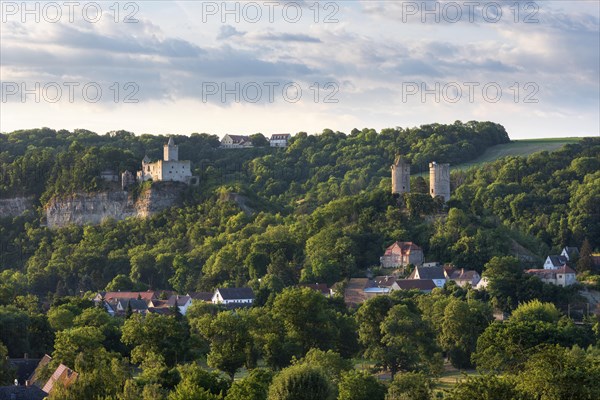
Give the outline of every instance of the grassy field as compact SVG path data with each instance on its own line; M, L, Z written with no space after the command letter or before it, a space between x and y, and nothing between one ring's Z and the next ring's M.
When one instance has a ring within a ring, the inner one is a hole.
M545 139L537 139L515 140L510 143L493 146L488 149L478 158L468 163L451 166L452 169L467 169L471 167L494 161L500 158L508 156L526 156L537 152L544 151L552 152L561 148L566 144L578 142L582 138L547 138Z

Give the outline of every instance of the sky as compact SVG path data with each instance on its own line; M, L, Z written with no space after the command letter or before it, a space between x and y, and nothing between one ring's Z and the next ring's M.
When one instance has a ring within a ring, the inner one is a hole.
M29 128L87 129L101 134L122 129L141 134L231 134L320 132L327 128L348 133L354 128L411 127L431 123L451 123L455 121L486 120L504 125L512 139L600 135L600 2L596 0L578 1L369 1L115 1L29 2L0 0L0 133Z

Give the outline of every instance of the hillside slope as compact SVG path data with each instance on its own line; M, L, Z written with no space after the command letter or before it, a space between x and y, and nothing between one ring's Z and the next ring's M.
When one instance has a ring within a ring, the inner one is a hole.
M488 148L482 155L471 162L459 164L453 167L456 169L467 169L471 167L495 161L503 157L510 156L527 156L536 152L545 151L551 152L559 149L567 144L580 142L581 138L555 138L533 139L515 140L510 143L496 145Z

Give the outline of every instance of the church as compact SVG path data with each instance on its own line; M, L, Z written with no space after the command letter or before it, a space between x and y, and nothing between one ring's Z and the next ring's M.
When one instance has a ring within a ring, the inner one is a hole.
M161 181L165 181L189 183L192 177L191 168L191 163L189 160L179 161L178 156L178 147L175 143L172 136L164 147L163 159L152 163L146 155L142 161L142 170L137 172L137 182L152 181L156 182Z

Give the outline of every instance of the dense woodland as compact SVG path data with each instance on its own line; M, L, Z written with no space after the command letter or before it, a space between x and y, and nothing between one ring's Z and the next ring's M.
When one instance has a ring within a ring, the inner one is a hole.
M523 273L524 268L539 267L543 258L567 245L581 247L581 261L572 266L589 277L597 273L585 258L600 246L600 139L589 137L558 151L503 159L466 171L452 171L452 199L445 205L429 197L427 179L416 175L411 179L412 192L398 199L390 194L389 166L397 153L411 160L414 172L426 171L428 161L466 163L481 154L487 147L510 141L503 127L492 122L457 122L451 125L429 124L417 128L353 131L349 134L327 130L317 135L297 134L287 149L270 149L263 135L253 135L254 149L223 150L215 135L175 136L181 159L190 159L201 184L184 192L184 207L167 210L147 219L108 220L97 226L70 226L52 231L43 225L42 209L51 198L78 191L107 190L99 175L105 169L136 171L144 155L160 159L167 137L117 132L100 135L86 131L27 130L0 135L0 198L32 196L38 209L15 218L0 218L0 357L52 354L54 366L62 362L82 374L76 384L53 394L56 399L123 399L278 400L299 398L296 389L307 399L371 400L420 399L594 399L600 397L600 357L597 347L600 329L596 316L577 326L563 311L565 305L579 301L578 287L558 288ZM295 283L342 282L347 278L379 273L379 257L386 246L398 240L413 241L423 247L427 260L452 263L456 266L478 270L491 280L488 289L481 292L449 285L428 296L409 291L371 299L356 310L347 308L340 298L327 299L315 291L294 288ZM113 318L87 300L98 290L170 289L181 293L212 290L219 286L252 286L257 296L254 308L228 312L211 305L195 304L186 315L141 315ZM446 360L458 368L475 368L484 375L471 377L444 394L433 385ZM493 309L512 314L507 322L493 322ZM253 212L244 212L231 196L232 192L241 196ZM382 370L394 377L383 384L374 374ZM355 359L368 360L369 369L355 370ZM249 373L233 380L240 369Z

